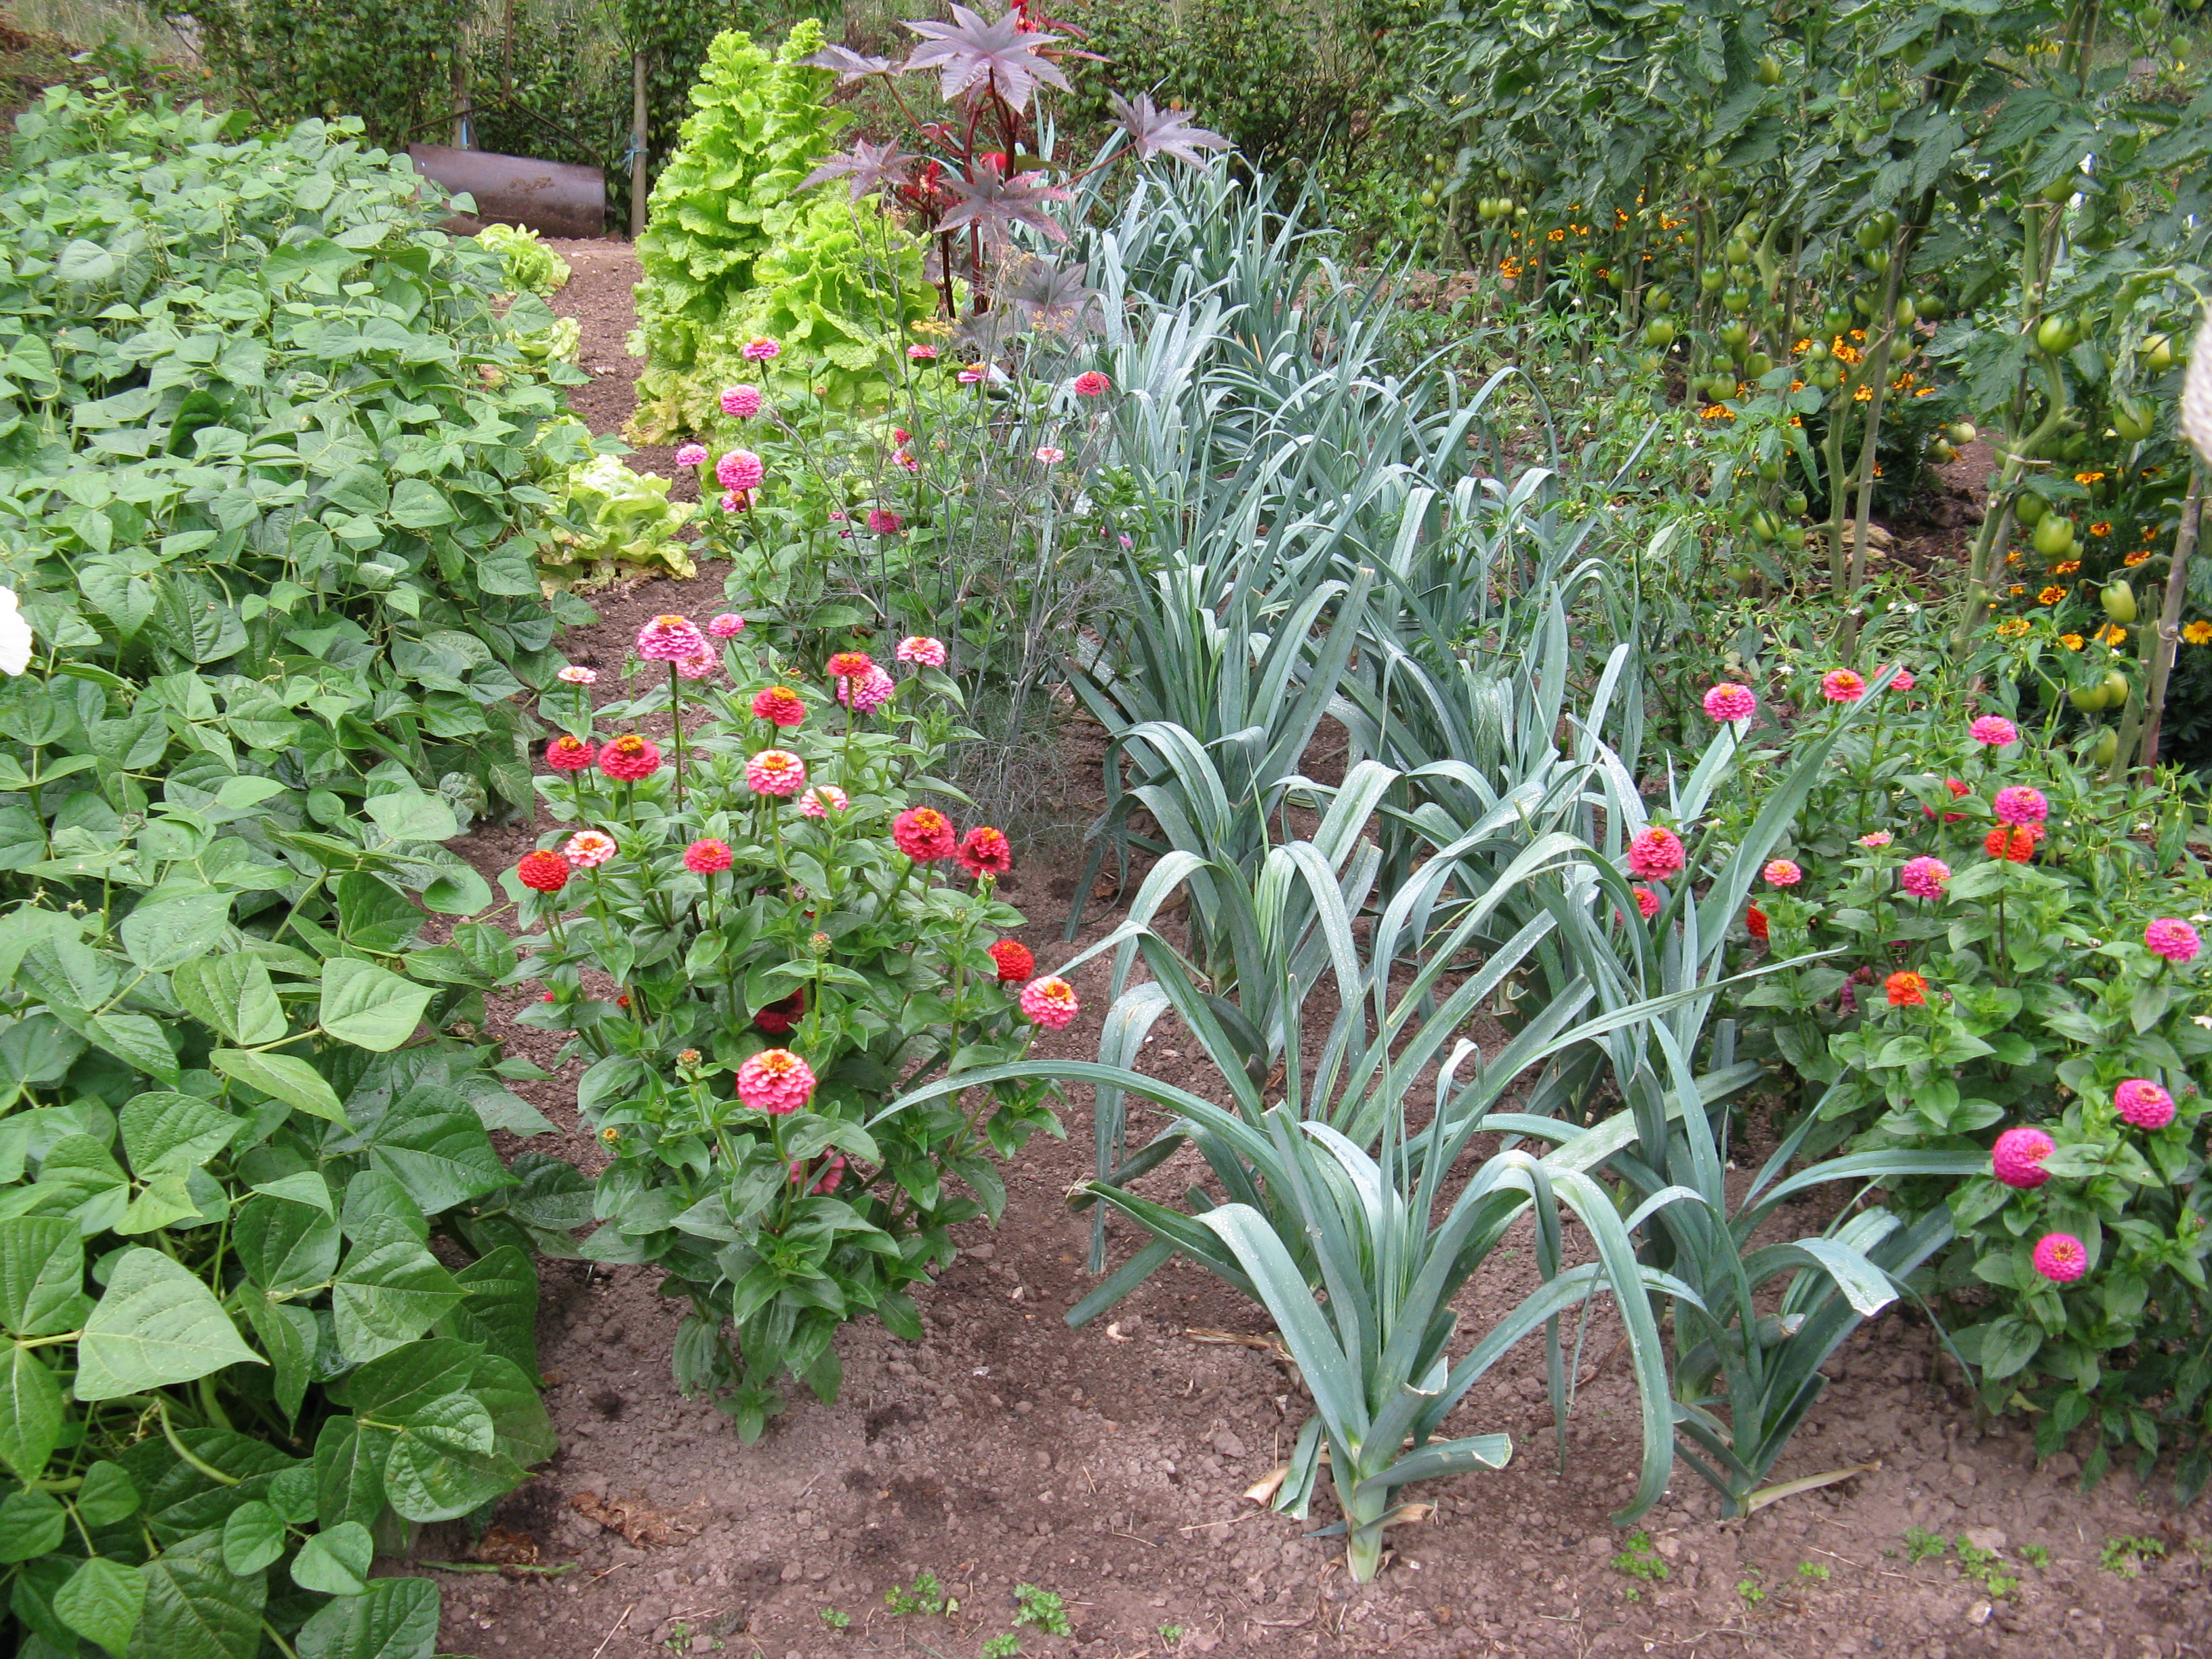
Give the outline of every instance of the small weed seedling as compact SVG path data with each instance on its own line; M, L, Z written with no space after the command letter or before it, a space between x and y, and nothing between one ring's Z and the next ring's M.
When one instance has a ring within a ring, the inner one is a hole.
M850 1626L853 1617L848 1613L830 1607L823 1607L819 1611L819 1615L825 1625L833 1630L842 1630Z
M2001 1571L2002 1559L1996 1552L1979 1549L1961 1534L1954 1542L1962 1576L1982 1585L1993 1598L2000 1599L2009 1596L2018 1589L2018 1577Z
M933 1571L924 1570L917 1573L910 1586L892 1586L884 1595L885 1604L896 1617L911 1614L939 1615L947 1611L947 1601L939 1582Z
M1735 1588L1738 1595L1747 1606L1757 1607L1767 1600L1767 1591L1760 1585L1756 1571L1741 1579Z
M2048 1570L2051 1559L2049 1550L2045 1547L2034 1544L2020 1546L2019 1553L2024 1561L2039 1571Z
M1072 1629L1061 1595L1039 1588L1033 1584L1018 1584L1012 1594L1019 1607L1015 1624L1032 1626L1047 1635L1063 1637L1072 1635Z
M1916 1564L1932 1558L1941 1558L1948 1548L1948 1542L1942 1534L1919 1528L1912 1528L1904 1536L1910 1560Z
M2138 1577L2143 1559L2153 1556L2162 1557L2166 1553L2166 1546L2162 1540L2152 1537L2120 1534L2108 1540L2100 1554L2100 1565L2105 1570L2130 1579Z
M661 1644L672 1654L684 1654L690 1652L694 1633L687 1623L678 1620ZM717 1637L713 1638L710 1651L721 1652L726 1645L723 1638Z
M986 1640L979 1650L979 1659L1013 1659L1021 1652L1021 1637L1016 1632L1006 1632Z
M1157 1628L1158 1638L1164 1646L1172 1648L1179 1644L1184 1632L1182 1626L1173 1624L1164 1624Z
M1796 1570L1800 1577L1810 1583L1821 1584L1828 1583L1832 1577L1832 1570L1825 1565L1807 1561L1800 1563Z
M1628 1537L1622 1550L1612 1559L1611 1565L1615 1571L1632 1577L1655 1583L1668 1580L1670 1568L1658 1553L1649 1534L1639 1530Z

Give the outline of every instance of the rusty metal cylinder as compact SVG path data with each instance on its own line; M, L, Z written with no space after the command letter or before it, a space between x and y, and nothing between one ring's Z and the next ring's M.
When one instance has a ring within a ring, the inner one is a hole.
M606 198L604 174L599 168L434 145L410 145L407 154L419 173L455 195L466 193L474 202L473 217L483 222L501 222L530 228L549 237L596 238L605 233Z

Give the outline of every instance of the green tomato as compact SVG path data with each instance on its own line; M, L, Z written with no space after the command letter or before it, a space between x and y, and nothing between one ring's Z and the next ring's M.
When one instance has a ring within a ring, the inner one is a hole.
M1733 315L1741 315L1749 309L1753 297L1748 290L1739 288L1730 288L1722 295L1722 302L1724 309Z
M1784 470L1782 462L1778 459L1770 458L1760 460L1756 466L1759 477L1767 482L1778 482L1782 477Z
M1919 314L1922 319L1931 322L1939 321L1946 315L1948 307L1940 295L1931 294L1921 297L1917 302Z
M1433 209L1437 206L1439 198L1434 189L1424 189L1419 194L1418 199L1425 208Z
M2080 338L2079 328L2071 318L2061 314L2046 317L2038 325L2036 340L2039 348L2048 355L2059 356L2071 349Z
M1862 222L1853 231L1854 240L1862 252L1870 252L1881 246L1887 237L1878 215Z
M1750 336L1748 325L1739 320L1732 320L1720 326L1717 335L1719 343L1731 353L1741 352L1747 347Z
M2123 397L2116 398L2112 416L2113 430L2121 439L2130 443L2140 442L2150 437L2155 425L2155 416L2149 409L2130 398Z
M1752 252L1749 245L1740 237L1733 237L1724 245L1723 252L1724 260L1729 266L1742 267L1751 263Z
M2153 373L2164 373L2174 367L2175 356L2170 336L2161 333L2148 337L2139 349L2146 368Z
M1802 492L1792 492L1784 498L1783 505L1785 512L1793 518L1802 518L1808 509L1808 497Z
M2067 203L2076 191L2080 180L2078 173L2061 177L2049 182L2037 192L2039 199L2048 204L2056 205Z
M1774 364L1772 357L1764 351L1751 352L1744 362L1747 378L1755 381L1762 379L1773 370Z
M2075 538L2072 520L2054 513L2045 515L2033 528L2033 543L2036 551L2048 560L2062 560L2075 550Z
M1778 58L1768 52L1759 59L1754 70L1755 77L1762 86L1771 88L1779 85L1784 77L1784 68Z
M2039 524L2045 517L2049 509L2049 503L2039 495L2024 491L2014 500L2014 509L2015 520L2022 525L2032 527Z
M1838 306L1831 306L1824 311L1822 320L1824 331L1832 337L1846 333L1854 325L1853 313L1848 308Z
M2117 669L2107 672L2102 681L2106 708L2124 708L2131 691L2130 682Z
M2138 605L2131 587L2124 579L2115 580L2105 587L2100 596L2103 607L2111 622L2125 626L2136 623L2138 614Z
M2107 707L2106 693L2104 683L2100 680L2089 685L2073 687L2068 693L2069 700L2074 708L2084 713L2095 713Z
M1670 346L1677 337L1677 331L1673 323L1662 319L1656 319L1647 325L1643 332L1643 342L1650 347L1663 349Z
M1958 459L1958 452L1948 443L1939 439L1929 447L1929 459L1936 465L1948 465Z
M1862 256L1863 262L1869 273L1877 276L1886 275L1891 264L1891 256L1888 249L1885 246L1877 248Z
M1894 88L1886 88L1877 95L1877 108L1884 114L1893 113L1902 108L1905 101L1905 97L1903 92Z
M1910 295L1899 297L1895 308L1894 318L1896 326L1900 329L1910 329L1917 319L1917 310L1914 301Z
M2106 726L2100 733L2091 749L2090 758L2094 766L2100 768L2109 767L2118 756L2118 735L2113 728Z
M1723 267L1710 267L1699 272L1698 280L1701 289L1707 294L1718 293L1728 283L1728 274Z
M1977 441L1978 430L1971 422L1954 422L1945 428L1946 436L1953 444L1963 447Z

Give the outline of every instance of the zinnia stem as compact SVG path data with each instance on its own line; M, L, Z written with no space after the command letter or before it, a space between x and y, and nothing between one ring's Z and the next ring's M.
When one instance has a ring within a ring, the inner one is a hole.
M673 726L673 755L675 800L678 812L683 810L684 792L684 741L681 713L679 678L677 663L672 661L667 665Z

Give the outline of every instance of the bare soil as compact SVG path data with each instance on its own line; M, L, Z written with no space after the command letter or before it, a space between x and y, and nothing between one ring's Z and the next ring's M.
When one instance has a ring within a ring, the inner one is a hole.
M1395 1552L1373 1585L1347 1583L1336 1541L1302 1535L1335 1517L1325 1497L1302 1526L1243 1498L1282 1455L1304 1411L1286 1373L1262 1348L1194 1339L1192 1331L1267 1335L1265 1316L1205 1273L1175 1263L1100 1322L1070 1332L1061 1316L1094 1283L1083 1267L1091 1225L1062 1196L1091 1171L1087 1091L1064 1107L1069 1139L1036 1142L1010 1172L1003 1224L965 1227L961 1260L921 1297L927 1336L908 1345L866 1323L843 1331L844 1392L832 1407L801 1393L750 1449L711 1406L678 1395L666 1362L679 1310L649 1270L543 1263L540 1352L562 1451L499 1510L482 1558L563 1571L445 1573L445 1650L532 1659L625 1659L701 1651L776 1659L899 1652L967 1659L1013 1625L1017 1583L1064 1597L1073 1637L1019 1632L1029 1654L1405 1655L1409 1659L1617 1655L2052 1656L2167 1659L2212 1651L2211 1547L2200 1510L2176 1516L2165 1487L2118 1474L2084 1495L2073 1454L2038 1467L2020 1420L1981 1426L1936 1375L1932 1333L1903 1315L1864 1329L1830 1369L1835 1381L1775 1477L1869 1462L1869 1472L1731 1522L1688 1470L1643 1526L1659 1563L1638 1577L1613 1565L1627 1536L1607 1518L1634 1486L1635 1399L1605 1318L1593 1324L1563 1470L1552 1441L1539 1345L1528 1343L1469 1396L1449 1431L1510 1431L1517 1454L1499 1474L1432 1484L1433 1516L1394 1533ZM636 363L622 354L635 264L620 243L560 243L578 274L556 307L580 316L594 384L573 399L597 430L620 424ZM714 606L721 574L598 599L605 620L571 639L574 659L611 669L641 615ZM1484 1328L1535 1283L1526 1241L1510 1241L1462 1301L1462 1333ZM1036 918L1022 936L1054 963L1071 872L1049 860L1017 872L1009 896ZM550 1149L595 1170L597 1144L575 1130L574 1064L551 1083L521 1085L566 1131ZM1085 1012L1042 1052L1095 1056L1107 969L1097 961L1074 975ZM488 872L511 863L532 831L482 827L461 846ZM885 1592L933 1572L952 1602L943 1614L894 1613ZM1962 1536L2021 1580L2008 1596L1961 1573L1954 1544ZM518 1053L550 1060L554 1040L508 1023L524 997L494 1009L490 1030ZM2112 1539L2148 1540L2131 1576L2100 1564ZM1954 1540L1950 1553L1915 1562L1905 1534L1917 1528ZM422 1540L422 1559L463 1556L471 1542L451 1529ZM1199 1176L1187 1155L1152 1177L1164 1195ZM1174 1077L1183 1058L1163 1027L1152 1066ZM1117 1261L1135 1247L1126 1227L1113 1233Z

